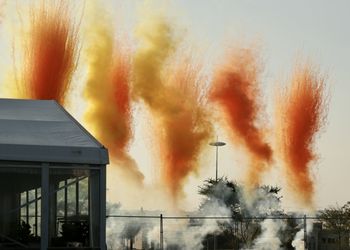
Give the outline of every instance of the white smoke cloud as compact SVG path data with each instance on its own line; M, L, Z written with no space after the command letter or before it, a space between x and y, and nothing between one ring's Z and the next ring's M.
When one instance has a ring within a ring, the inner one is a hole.
M276 219L278 220L272 219L266 219L260 224L262 231L262 232L260 236L254 243L254 248L252 249L261 250L280 250L284 248L281 248L282 243L280 237L280 232L285 229L286 225L284 221L282 220Z
M295 250L304 250L304 230L302 229L298 231L294 238L292 242L292 246L293 246Z
M300 228L300 229L296 234L292 242L292 246L293 246L295 250L303 250L305 249L304 229L304 220L303 222L299 224L298 228ZM306 224L307 234L308 235L312 232L313 228L313 222L308 220L306 220Z
M181 219L171 218L167 218L167 212L155 211L151 212L129 211L120 210L118 206L114 206L114 212L112 208L108 213L118 214L141 215L151 215L157 218L109 218L107 221L107 241L108 249L122 249L126 239L125 234L136 235L140 245L140 238L151 247L158 248L160 244L160 220L159 215L163 212L163 237L164 248L179 249L202 249L208 236L218 235L222 235L225 229L222 224L232 225L232 212L236 208L230 203L226 204L222 201L230 200L233 191L227 185L216 185L211 191L215 192L215 196L210 192L198 211L189 213L179 212L175 215L185 217ZM240 244L242 249L267 250L278 250L283 249L282 246L292 238L289 231L291 227L285 219L273 219L269 218L264 220L257 219L240 222L244 228L244 232L236 231L236 237L241 237L245 239ZM267 188L257 189L253 199L248 202L242 194L239 198L239 202L243 216L267 216L282 215L282 211L280 207L280 203L276 194ZM303 244L303 234L298 233L293 242L293 246L296 247ZM226 219L197 219L196 216L229 217ZM174 215L174 211L169 215ZM307 228L311 229L310 224ZM241 194L239 190L235 190Z
M151 230L159 224L159 219L155 217L161 214L156 211L152 214L147 214L141 210L135 211L137 210L129 211L121 210L121 205L119 202L118 204L108 203L107 206L107 215L135 216L150 215L154 216L155 218L144 218L122 217L108 217L106 221L106 242L108 250L115 250L124 249L125 242L130 240L137 236L139 236ZM159 242L159 236L158 239Z
M199 219L195 218L196 216L217 217L230 217L231 213L229 209L221 204L217 200L213 200L201 208L200 213L191 213L191 215L188 215L188 219L167 219L165 215L163 222L163 228L164 232L163 234L165 247L170 246L176 247L179 249L201 249L203 239L209 234L218 233L221 231L220 224L229 220L227 219ZM159 224L150 231L148 235L149 243L154 242L159 242L160 234Z

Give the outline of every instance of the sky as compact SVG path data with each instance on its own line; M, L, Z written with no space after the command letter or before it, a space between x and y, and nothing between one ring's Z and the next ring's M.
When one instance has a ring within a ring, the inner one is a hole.
M273 91L274 87L279 80L285 78L290 72L295 61L301 54L319 65L321 69L327 73L331 97L329 107L328 123L316 142L316 147L320 159L313 165L313 172L316 182L316 194L317 206L322 207L337 203L341 205L350 199L347 192L350 186L348 179L350 172L350 163L348 158L350 137L350 118L347 114L347 107L350 107L350 99L348 99L350 75L348 59L350 55L350 31L348 26L350 19L347 11L350 6L349 1L192 1L178 1L177 5L182 8L191 34L200 41L205 41L212 45L214 50L226 43L234 42L242 37L249 39L257 39L262 45L265 68L263 83L268 109L272 107ZM222 149L220 166L223 174L230 176L237 171L230 161L228 149ZM285 204L293 209L294 204Z
M172 1L153 1L154 11L161 9L176 26L180 36L192 46L209 69L217 63L224 54L226 48L239 44L258 44L264 64L262 80L262 91L268 118L272 121L274 94L275 87L285 83L285 79L289 77L296 60L301 57L306 58L319 66L321 71L328 75L327 82L330 94L329 111L327 124L316 140L316 151L319 157L318 161L313 164L312 171L316 185L316 207L321 208L337 204L341 205L350 200L347 192L350 188L350 161L348 155L350 151L350 118L349 114L350 100L348 96L350 89L350 73L348 60L350 56L350 17L349 13L350 1L312 1L244 0L190 0ZM117 33L123 35L136 45L135 28L144 17L139 13L144 3L140 0L131 0L109 1L105 0L100 3L104 10L99 14L110 16L116 24ZM12 65L11 52L11 39L15 38L18 24L16 8L29 1L5 1L2 10L0 29L0 82L5 82ZM152 146L147 135L147 129L144 125L147 121L147 115L142 107L137 107L135 113L134 139L130 151L144 174L147 182L152 183L155 161L148 149ZM228 134L218 125L215 132L227 145L221 148L219 154L219 174L235 180L240 180L244 171L244 159L237 148L231 143ZM185 187L187 196L185 209L194 209L201 199L197 194L197 188L205 178L214 177L215 171L215 151L209 145L201 162L201 168L197 175L191 175ZM76 82L75 92L70 95L70 105L66 108L83 124L82 114L86 106L79 90L81 76L84 72L78 72L73 78L73 83ZM271 172L267 173L264 180L268 184L285 185L281 173L281 166L277 161ZM291 200L287 191L283 190L284 206L289 209L298 209L298 205ZM0 97L9 97L2 93Z

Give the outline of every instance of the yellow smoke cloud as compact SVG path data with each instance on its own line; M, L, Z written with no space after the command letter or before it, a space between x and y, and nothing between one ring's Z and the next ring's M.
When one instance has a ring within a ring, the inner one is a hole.
M105 121L114 113L113 110L112 105L105 105L105 100L113 89L110 83L110 73L112 65L113 43L113 28L110 21L105 16L97 17L97 10L91 5L87 6L88 27L85 31L86 34L85 39L85 44L86 46L83 52L84 60L87 64L87 80L84 95L88 102L88 106L85 118L87 126L91 129L92 133L103 143L110 144L110 137L106 134L111 131L104 132L100 129L105 126Z
M138 170L135 161L127 154L127 145L131 137L130 118L130 110L124 106L129 104L128 97L128 73L129 67L127 61L121 59L122 55L117 50L114 39L114 28L112 22L105 16L99 16L100 11L97 5L87 5L88 22L86 32L87 36L85 41L86 47L84 51L85 60L88 68L87 79L84 95L88 103L85 119L87 125L93 133L109 150L113 166L118 166L121 175L137 183L141 183L143 179L143 175Z
M149 17L145 18L144 22L138 27L136 35L140 41L140 45L134 57L134 64L133 71L134 75L133 90L133 96L137 99L141 99L154 110L160 110L165 102L168 102L168 96L162 81L162 75L164 66L169 58L173 53L175 49L176 43L173 38L172 30L170 26L161 15L154 15Z

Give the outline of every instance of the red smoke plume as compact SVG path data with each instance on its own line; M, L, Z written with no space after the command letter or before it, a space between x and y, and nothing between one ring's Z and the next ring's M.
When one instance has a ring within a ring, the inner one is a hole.
M219 104L223 112L231 132L234 143L242 144L248 152L250 156L251 164L248 170L247 177L247 181L250 188L257 186L260 183L261 175L272 159L272 151L270 145L264 141L264 136L262 130L264 127L258 126L261 105L260 101L259 84L259 65L257 59L256 52L252 49L237 49L230 52L227 59L226 64L222 65L215 73L210 97L212 101Z
M114 142L108 147L118 156L119 156L127 151L127 147L132 135L131 126L131 109L130 86L130 58L124 55L116 56L114 64L112 68L112 77L111 81L113 86L112 89L113 93L111 93L113 99L111 105L114 105L116 110L115 115L119 116L118 119L111 117L111 121L115 122L114 126L118 131L115 135Z
M299 65L296 69L293 76L290 87L280 94L277 104L278 145L285 163L287 178L291 188L292 188L305 206L312 206L314 189L312 178L309 173L312 160L317 159L313 149L315 137L324 124L326 119L327 102L325 97L325 78L316 71L312 65Z
M138 184L142 184L144 176L139 170L135 161L127 154L130 141L132 138L132 131L131 127L132 121L132 117L130 89L130 75L131 69L130 58L126 53L122 53L120 48L117 48L111 74L112 93L110 93L111 97L111 103L104 103L107 105L114 105L114 111L109 118L109 122L111 122L110 133L106 133L101 131L111 138L104 140L108 143L106 145L109 149L114 160L119 162L118 165L122 165L124 174L129 175L128 177L135 181ZM107 96L105 100L108 100Z
M54 99L63 105L66 93L71 81L72 73L76 65L78 49L77 44L78 42L76 26L72 23L67 2L59 1L48 7L44 2L38 10L34 10L31 17L30 30L30 37L28 38L27 51L25 58L25 72L24 81L26 86L25 93L26 96L34 99Z

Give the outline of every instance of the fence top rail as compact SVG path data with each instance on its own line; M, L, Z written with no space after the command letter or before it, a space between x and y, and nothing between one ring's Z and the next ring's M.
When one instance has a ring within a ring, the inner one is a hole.
M225 219L249 220L259 220L272 219L270 220L277 219L321 219L321 217L317 216L299 216L301 215L295 216L286 215L274 216L246 216L235 218L231 216L189 216L191 215L185 216L177 216L155 215L127 215L111 214L106 216L106 218L141 218L160 219L161 217L164 219L212 219L216 220ZM344 217L339 218L332 217L328 219L343 219Z
M106 215L106 218L114 217L115 218L149 218L158 219L161 217L157 215L152 216L154 215L116 215L110 214L112 215Z

